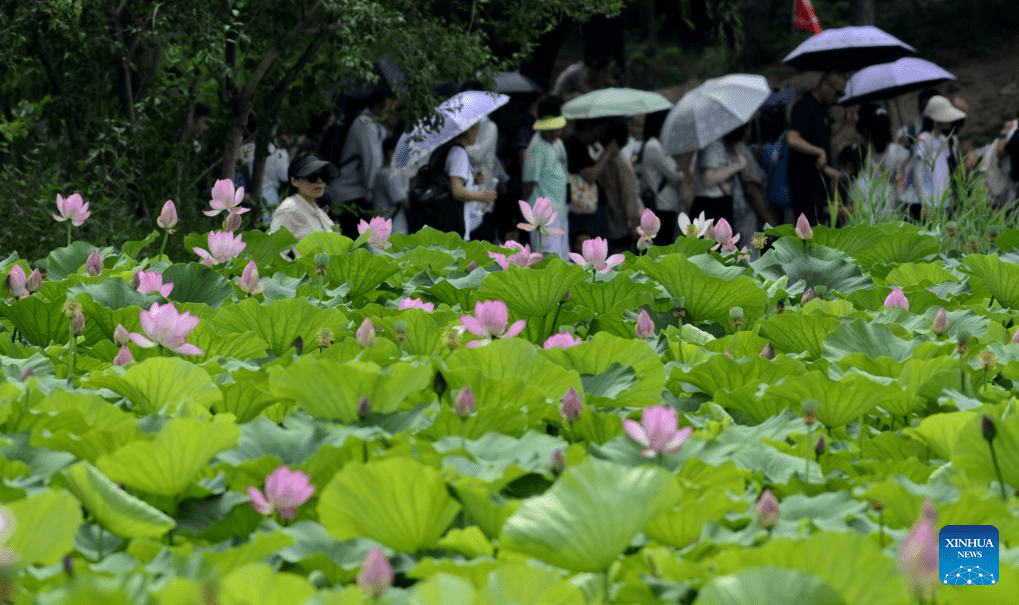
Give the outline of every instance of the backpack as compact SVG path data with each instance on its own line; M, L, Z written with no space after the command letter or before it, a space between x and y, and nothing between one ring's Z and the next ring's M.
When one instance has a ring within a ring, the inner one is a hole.
M450 178L445 169L446 160L452 145L447 145L434 151L426 164L420 167L418 171L410 180L408 190L409 209L408 214L408 229L412 234L425 226L441 231L463 234L465 229L462 203L454 199L450 187Z
M774 143L764 146L761 160L767 176L767 185L765 193L765 198L768 203L781 208L786 208L790 207L789 190L787 179L787 171L789 156L789 148L784 132L779 139Z

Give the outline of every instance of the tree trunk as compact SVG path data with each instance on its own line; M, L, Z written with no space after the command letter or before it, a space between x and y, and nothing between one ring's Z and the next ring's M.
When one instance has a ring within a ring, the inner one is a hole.
M873 25L875 21L875 0L851 0L850 5L849 18L851 25Z

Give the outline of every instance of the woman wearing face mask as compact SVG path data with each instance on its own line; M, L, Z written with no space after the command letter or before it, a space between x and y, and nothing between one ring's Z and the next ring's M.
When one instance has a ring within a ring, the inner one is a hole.
M323 160L314 153L296 157L291 163L288 172L289 180L294 193L281 202L273 213L269 230L272 233L284 227L299 239L313 232L334 231L334 223L329 217L325 209L319 206L318 202L325 193L326 183L337 176L338 172L334 165Z

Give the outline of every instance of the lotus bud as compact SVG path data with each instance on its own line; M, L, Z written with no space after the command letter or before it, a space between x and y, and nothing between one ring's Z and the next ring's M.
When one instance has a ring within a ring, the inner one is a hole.
M134 361L133 356L127 345L122 345L118 353L113 360L113 365L118 366L123 366Z
M801 300L801 304L805 304L814 298L815 296L814 290L812 288L808 288L803 294Z
M767 243L767 238L765 234L761 232L755 232L751 240L751 244L754 248L758 250L762 250L766 247Z
M812 239L813 235L812 229L805 214L801 213L795 225L795 233L801 240L808 240Z
M1019 344L1019 329L1017 329L1015 333L1013 335L1010 341L1011 343L1015 344Z
M318 332L317 339L317 344L320 350L321 351L330 346L334 341L334 336L331 330L327 328L323 328Z
M157 226L171 233L173 233L178 220L177 212L174 202L168 199L164 204L157 220Z
M380 548L376 545L369 552L362 564L361 570L357 573L357 584L369 598L379 599L394 582L394 571Z
M42 275L38 268L36 268L28 275L25 285L26 289L30 292L35 292L40 289L43 281Z
M470 273L477 269L477 265L476 261L471 260L468 264L465 269L467 273Z
M329 262L329 255L326 253L319 253L315 255L315 271L316 275L320 277L325 275Z
M981 428L982 437L990 443L996 438L996 428L992 420L986 415L982 415Z
M957 340L957 344L956 349L959 354L962 355L966 354L968 352L970 336L969 333L964 331L959 333Z
M407 341L407 325L405 320L399 320L394 323L394 338L397 343L401 343Z
M823 435L820 435L817 440L814 449L815 456L818 461L821 456L825 452L826 446L825 440Z
M580 417L583 407L582 401L574 388L570 387L563 396L559 411L562 418L567 422L571 423L577 421Z
M803 406L804 412L804 423L808 426L813 426L817 421L817 413L818 405L816 401L810 400L804 402Z
M297 336L293 342L293 346L295 349L298 355L302 354L303 350L303 339L301 336Z
M366 418L371 412L371 404L369 399L367 396L363 396L360 400L357 408L358 416L362 419Z
M241 214L233 212L228 212L223 223L223 229L227 231L233 232L237 230L242 226L243 220Z
M130 340L128 331L124 327L122 324L118 324L114 331L113 336L113 340L115 344L120 345L126 345Z
M71 328L75 336L79 336L83 333L85 326L85 319L83 314L79 307L78 311L71 320Z
M74 576L73 561L72 555L68 554L63 557L62 561L62 565L64 573L69 576Z
M636 335L638 338L645 339L653 336L655 328L654 324L647 312L643 309L641 309L636 323L635 330Z
M909 303L901 288L893 288L884 301L884 307L897 307L908 311L909 307Z
M948 328L948 320L946 311L942 306L933 317L931 329L932 333L939 336L945 333Z
M98 249L93 249L87 258L86 263L86 273L90 276L97 276L103 271L103 264L101 256Z
M730 308L729 312L729 316L732 323L733 327L738 329L742 327L744 318L744 313L742 307L738 306Z
M21 377L21 381L25 381L34 376L35 372L34 368L28 367L23 373Z
M770 489L765 489L758 501L756 507L756 514L759 525L770 532L777 525L780 518L780 509L779 502Z
M260 278L256 263L249 260L237 282L240 289L247 294L252 296L260 294L264 291L264 287L260 282Z
M885 507L885 505L882 501L878 500L872 500L870 504L872 510L879 513L883 511Z
M762 349L759 355L763 358L770 360L774 359L775 355L774 349L772 343L768 342Z
M475 396L469 386L464 386L455 394L453 405L454 412L462 418L466 418L475 412L476 408Z
M26 274L20 265L14 265L9 272L7 281L10 292L16 298L22 298L28 295Z
M979 352L978 359L979 363L982 369L986 371L990 371L996 368L998 364L997 358L993 352L986 350Z
M551 455L551 463L552 471L557 475L561 474L565 469L565 460L563 452L561 448L556 448Z
M374 326L370 319L366 317L362 322L356 332L356 337L358 344L363 348L373 347L376 343L376 331Z

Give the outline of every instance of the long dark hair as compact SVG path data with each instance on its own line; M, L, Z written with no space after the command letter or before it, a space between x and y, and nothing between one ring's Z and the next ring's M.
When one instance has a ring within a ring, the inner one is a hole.
M661 131L669 111L670 110L663 110L651 113L645 115L642 137L645 142L653 138L661 138Z

